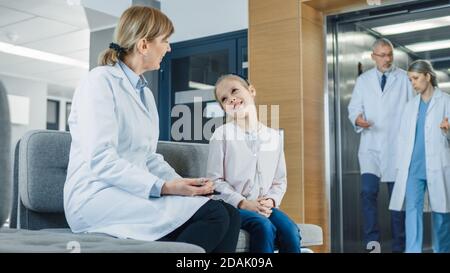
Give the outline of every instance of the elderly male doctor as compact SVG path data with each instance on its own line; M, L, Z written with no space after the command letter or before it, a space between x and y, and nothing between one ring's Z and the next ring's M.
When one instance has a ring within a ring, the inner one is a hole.
M405 71L393 65L393 44L388 40L383 38L375 41L373 45L372 58L377 66L365 72L357 78L350 103L348 107L349 118L357 133L361 133L360 144L358 154L362 182L361 193L363 221L363 235L365 246L372 241L380 242L380 232L378 224L377 199L379 188L379 182L386 182L390 199L396 175L395 167L396 163L395 154L397 147L397 137L401 122L401 116L406 104L413 96L413 89ZM392 252L403 252L405 243L404 226L404 212L391 212Z

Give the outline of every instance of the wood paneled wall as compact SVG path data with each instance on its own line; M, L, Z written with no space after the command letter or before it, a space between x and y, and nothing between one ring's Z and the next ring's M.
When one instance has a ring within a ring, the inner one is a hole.
M328 251L329 241L328 200L325 179L325 162L324 157L325 153L324 132L324 100L325 54L325 38L323 28L323 17L322 13L302 3L301 8L301 45L302 61L301 65L302 83L300 91L301 99L301 103L304 107L303 124L303 143L304 147L303 160L303 188L306 197L305 204L305 214L304 218L306 223L317 223L323 228L325 244L319 251Z
M288 191L281 205L283 209L296 221L304 222L304 191L302 185L302 153L301 118L303 110L300 99L299 92L301 83L300 74L300 61L301 55L299 42L300 38L299 7L296 1L283 1L285 5L280 5L280 0L251 1L249 3L249 32L248 36L249 48L249 79L256 88L256 100L259 105L267 105L269 110L271 105L279 105L279 127L285 130L285 153L288 171ZM275 11L273 6L279 6ZM271 121L269 117L269 126Z

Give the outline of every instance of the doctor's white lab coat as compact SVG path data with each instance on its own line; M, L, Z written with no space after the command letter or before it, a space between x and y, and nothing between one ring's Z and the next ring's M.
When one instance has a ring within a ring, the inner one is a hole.
M360 75L357 79L353 91L352 97L348 107L349 118L357 133L361 133L360 143L358 153L361 174L370 173L380 177L382 182L393 182L395 179L395 154L397 146L397 137L401 122L401 115L407 102L414 96L413 89L405 71L399 68L393 67L387 79L384 91L381 90L380 82L377 75L376 68L371 69ZM355 122L359 114L363 114L364 118L373 124L370 128L366 129L356 126Z
M91 70L74 94L69 123L72 139L68 172L64 189L64 207L67 220L73 232L99 232L118 237L152 241L161 238L183 224L209 199L204 197L164 196L157 198L149 198L150 189L158 179L171 180L180 176L155 152L159 133L159 120L153 96L149 88L144 89L148 111L140 100L139 96L118 64L114 66L102 66Z
M450 118L450 96L436 88L427 110L425 121L425 145L427 188L429 200L432 212L446 213L450 212L450 132L446 135L439 127L445 116ZM393 191L390 203L390 210L404 210L404 204L409 168L414 147L416 127L420 100L419 95L408 103L403 114L401 130L399 135L398 160L398 172Z

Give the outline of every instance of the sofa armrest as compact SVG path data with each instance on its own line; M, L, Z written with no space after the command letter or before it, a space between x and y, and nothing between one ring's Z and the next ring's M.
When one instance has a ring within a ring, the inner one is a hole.
M298 224L298 226L300 230L301 238L302 236L301 245L303 247L321 245L323 244L323 232L321 227L317 225L311 224Z

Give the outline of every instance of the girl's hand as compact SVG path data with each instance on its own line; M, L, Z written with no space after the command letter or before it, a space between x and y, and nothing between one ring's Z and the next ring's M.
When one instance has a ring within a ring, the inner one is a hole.
M446 134L447 134L450 128L450 123L449 125L448 117L444 118L444 119L440 125L440 127L445 133Z
M260 198L258 198L257 201L263 206L267 208L272 209L274 206L275 208L274 200L272 198L262 197Z
M238 208L241 209L243 209L251 211L258 212L258 205L259 205L257 201L251 201L244 199L238 204Z
M245 200L242 200L238 206L241 209L243 209L256 212L266 217L268 217L271 215L272 211L271 209L264 206L260 204L258 200L252 200L252 201L244 199Z
M161 190L161 195L177 195L188 196L207 195L213 193L214 189L214 185L212 181L204 178L193 178L195 179L187 178L178 178L180 179L175 179L171 181L165 182Z
M264 216L268 218L268 216L269 218L272 212L272 209L267 207L260 204L259 203L258 209L259 211L257 212Z

